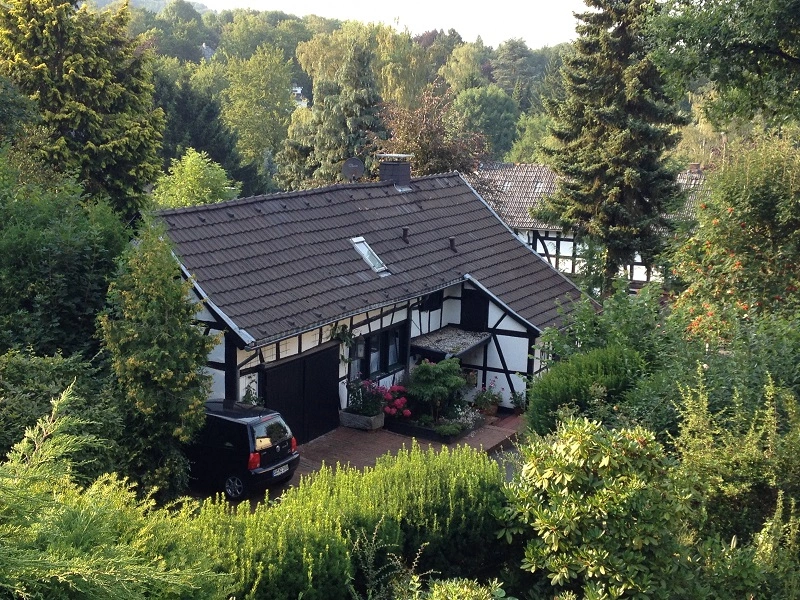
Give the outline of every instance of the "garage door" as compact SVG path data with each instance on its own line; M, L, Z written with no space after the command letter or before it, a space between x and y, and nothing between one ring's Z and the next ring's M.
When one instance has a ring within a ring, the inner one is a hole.
M339 402L338 391L339 363L339 345L334 345L329 348L308 354L279 364L266 370L262 379L264 387L261 394L267 407L279 411L288 423L299 443L304 443L338 427Z

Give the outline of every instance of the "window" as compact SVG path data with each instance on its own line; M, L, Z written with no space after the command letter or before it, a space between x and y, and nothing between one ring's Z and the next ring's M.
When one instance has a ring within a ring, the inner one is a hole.
M350 379L373 379L402 370L406 367L408 326L404 324L367 335L357 340L353 347L351 356Z
M372 249L363 237L351 238L351 241L358 252L376 273L388 273L387 267Z

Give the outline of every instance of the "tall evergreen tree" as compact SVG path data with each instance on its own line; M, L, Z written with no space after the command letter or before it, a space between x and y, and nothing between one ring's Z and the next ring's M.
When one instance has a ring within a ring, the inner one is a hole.
M111 366L123 398L125 427L129 433L125 471L143 486L143 492L158 489L162 500L184 491L188 481L188 462L183 453L183 444L189 442L205 421L204 403L210 388L210 378L204 370L207 357L216 342L215 338L206 335L194 321L198 306L190 301L192 283L181 278L180 267L172 253L162 227L144 222L137 245L130 245L120 260L119 272L109 286L106 310L99 318L103 344L109 354Z
M651 264L662 247L663 230L668 224L664 215L677 190L674 173L667 166L664 155L678 141L673 126L684 122L663 86L661 75L651 60L643 33L646 19L658 6L655 0L585 0L592 10L580 14L574 51L566 55L562 71L565 94L563 102L547 102L548 110L555 120L553 134L559 145L552 151L552 165L561 177L556 193L540 216L559 223L565 229L572 229L577 236L600 244L603 248L601 288L611 292L611 281L622 266L639 254L645 263Z
M369 172L374 165L378 139L385 137L385 127L380 115L381 100L371 66L372 54L368 45L363 40L353 39L347 48L342 62L331 79L325 78L315 81L314 90L315 102L311 110L310 120L294 118L289 136L278 158L281 170L279 176L286 187L295 188L334 182L341 179L341 165L348 157L358 157L364 161Z
M126 33L129 12L126 4L115 12L95 13L85 6L62 0L12 0L0 13L0 74L8 76L19 89L37 103L44 123L50 130L48 140L40 149L45 158L61 170L77 172L89 192L101 191L108 194L117 210L131 217L139 209L146 187L158 176L160 164L158 153L163 125L163 112L152 105L153 89L149 67L150 54Z

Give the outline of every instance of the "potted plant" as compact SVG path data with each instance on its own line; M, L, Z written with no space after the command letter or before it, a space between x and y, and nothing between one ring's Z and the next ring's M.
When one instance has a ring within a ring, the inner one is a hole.
M382 428L384 424L384 407L388 398L391 398L387 388L371 380L353 380L347 383L348 406L339 412L341 426L367 430L372 430Z
M511 402L514 409L514 413L518 415L522 414L526 411L528 403L526 391L516 391L511 394Z
M490 382L488 387L483 386L473 398L473 406L485 415L490 416L496 415L498 406L502 400L502 396L501 392L495 389L496 378L493 378Z

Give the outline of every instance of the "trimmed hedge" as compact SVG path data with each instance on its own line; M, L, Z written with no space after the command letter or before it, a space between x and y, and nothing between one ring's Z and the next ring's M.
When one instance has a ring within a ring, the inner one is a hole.
M643 359L637 351L623 346L613 345L605 348L594 349L584 354L577 354L550 367L549 371L534 380L529 390L529 406L526 414L529 427L538 434L545 435L556 428L556 412L561 406L574 405L581 411L585 411L591 401L614 402L641 377L645 367Z

